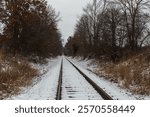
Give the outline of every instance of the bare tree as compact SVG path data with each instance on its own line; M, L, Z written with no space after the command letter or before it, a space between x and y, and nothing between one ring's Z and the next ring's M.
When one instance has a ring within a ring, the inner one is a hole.
M100 56L104 56L108 57L115 63L117 59L122 57L128 54L132 51L138 51L138 49L142 48L143 44L148 43L150 39L150 29L149 25L150 21L149 7L150 1L148 0L108 0L110 1L102 0L93 0L93 2L88 4L86 8L84 8L84 14L82 15L77 23L75 32L72 38L67 45L70 49L71 48L73 44L78 45L79 49L78 54L82 51L84 56L89 54L91 53L99 57Z
M139 32L142 32L144 30L144 26L141 25L146 25L141 23L146 19L143 19L142 21L141 17L146 16L146 15L143 10L145 9L145 10L149 8L150 4L150 1L148 0L117 0L120 5L122 8L122 10L124 14L124 21L126 22L126 26L128 38L128 40L127 40L129 45L132 50L136 50L138 46L138 39L142 39L141 38L142 33ZM147 23L146 21L145 23Z
M120 45L121 45L119 40L120 40L119 36L120 37L123 35L120 33L122 25L121 23L122 19L121 15L122 17L122 13L120 12L120 8L118 8L118 7L115 3L109 2L106 10L103 17L105 29L103 29L106 33L107 31L107 34L104 38L103 36L103 41L104 39L105 43L107 43L107 47L103 47L106 48L107 51L106 51L110 56L115 63L116 60L118 56L119 58L119 52L118 54L119 48L118 50L119 46Z
M89 32L91 36L91 40L94 42L94 46L97 46L99 37L99 30L98 26L99 28L99 22L100 24L98 17L98 15L104 11L106 4L106 0L100 0L102 1L97 0L93 0L93 3L92 4L88 4L86 8L85 7L84 11L87 16L89 25Z

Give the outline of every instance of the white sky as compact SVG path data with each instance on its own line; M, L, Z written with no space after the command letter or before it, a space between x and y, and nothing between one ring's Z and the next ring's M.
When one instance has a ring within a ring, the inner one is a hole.
M92 0L47 0L48 2L48 4L52 5L53 8L55 8L56 12L60 12L61 21L59 23L59 28L62 34L62 38L66 41L68 37L72 35L74 31L75 25L77 21L79 15L80 16L82 14L83 10L82 11L83 7L85 7L87 4L88 3Z

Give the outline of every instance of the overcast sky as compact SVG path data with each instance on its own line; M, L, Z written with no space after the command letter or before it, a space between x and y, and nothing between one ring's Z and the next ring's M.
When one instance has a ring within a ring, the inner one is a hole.
M80 16L83 12L82 10L87 4L88 3L92 0L47 0L48 2L48 4L52 5L53 9L54 7L56 11L59 12L60 12L61 21L59 23L59 28L61 32L63 37L62 38L66 40L67 38L73 34L75 25L78 18L78 16Z

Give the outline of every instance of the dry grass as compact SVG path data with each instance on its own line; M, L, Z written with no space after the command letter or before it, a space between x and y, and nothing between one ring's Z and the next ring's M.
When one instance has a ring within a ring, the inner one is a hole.
M0 99L4 99L10 96L17 94L23 86L24 87L30 85L32 80L38 73L38 71L36 69L32 68L28 61L25 58L17 56L13 57L8 57L1 52L0 55Z
M149 49L135 56L133 56L127 60L116 64L111 63L103 64L99 64L99 66L102 66L96 70L96 72L103 73L107 78L108 79L114 82L117 82L121 87L129 89L133 92L137 94L146 95L150 95L150 51Z

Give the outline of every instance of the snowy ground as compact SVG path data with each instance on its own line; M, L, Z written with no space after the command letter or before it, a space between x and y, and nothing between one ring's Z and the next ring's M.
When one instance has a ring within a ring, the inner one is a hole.
M9 99L18 100L46 100L55 99L56 94L57 90L57 86L59 75L60 66L61 62L61 57L58 57L58 58L51 60L50 60L48 64L44 69L43 71L43 67L42 67L41 71L46 74L44 74L41 76L40 81L39 81L31 87L29 87L23 91L20 95L16 96L14 96L11 98ZM41 66L37 66L38 68ZM48 70L46 73L46 69Z
M4 24L3 25L0 21L0 34L3 34Z
M40 76L36 82L34 81L33 85L27 88L23 89L21 93L17 96L14 96L8 99L17 100L54 100L56 96L57 88L61 63L61 61L62 57L58 57L54 59L50 59L48 64L43 66L35 65L36 68L41 69L42 76ZM64 57L63 62L63 74L62 93L62 99L71 99L69 100L78 99L84 99L86 100L91 99L95 99L99 100L102 99L93 88L73 67ZM81 71L85 73L88 76L109 94L114 99L125 100L129 100L134 99L132 100L139 99L150 99L150 97L143 97L135 95L133 95L129 92L124 89L121 89L118 85L106 80L102 77L99 77L94 74L88 70L86 69L93 69L94 65L91 65L91 67L88 66L89 62L88 60L84 60L84 61L76 59L68 58L77 65Z
M85 79L69 62L65 59L62 60L64 60L63 65L64 63L63 68L63 76L62 95L62 99L69 99L73 100L71 99L77 100L81 99L81 100L85 99L86 100L102 100L102 98L95 90Z
M16 100L54 100L56 97L57 88L59 76L59 74L61 62L62 57L58 57L57 59L52 59L54 60L49 61L48 65L44 66L35 65L34 67L36 67L39 69L41 69L41 74L43 74L40 79L36 84L34 83L33 83L34 85L23 90L18 96L14 96L9 99ZM63 61L63 75L62 94L62 99L69 100L67 99L74 100L80 99L93 100L101 100L102 98L94 89L93 87L89 85L89 84L69 62L64 58Z
M91 72L93 69L96 66L89 63L91 63L91 60L83 60L79 57L80 58L73 58L69 57L69 59L73 61L77 66L78 67L86 74L91 78L93 79L93 81L97 82L100 87L104 89L107 93L113 97L113 99L126 100L130 100L141 99L150 100L150 96L135 95L125 89L122 89L121 86L120 88L118 84L110 82L111 81L106 80L102 77L99 77L94 74ZM90 70L92 70L90 71L89 70Z

